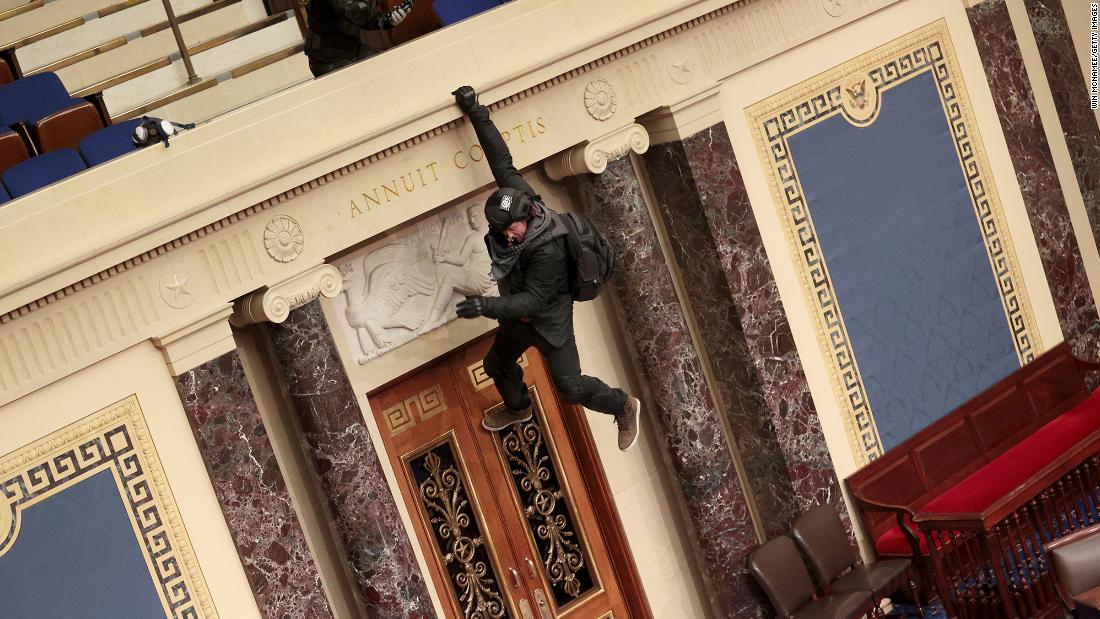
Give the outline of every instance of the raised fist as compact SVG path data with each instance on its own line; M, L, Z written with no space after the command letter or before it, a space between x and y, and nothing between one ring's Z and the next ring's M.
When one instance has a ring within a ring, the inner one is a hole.
M472 87L467 85L459 88L451 93L455 98L457 104L464 114L468 114L474 107L478 105L478 96L476 92Z

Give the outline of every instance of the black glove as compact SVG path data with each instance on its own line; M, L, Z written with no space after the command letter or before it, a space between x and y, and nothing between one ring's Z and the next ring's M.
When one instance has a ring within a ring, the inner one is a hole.
M457 315L462 318L472 319L484 315L486 303L484 297L478 296L467 296L464 301L459 303L456 308Z
M402 22L408 15L414 6L415 0L405 0L391 11L385 14L382 19L382 24L383 28L393 28Z
M478 96L476 91L470 86L462 86L451 93L455 98L457 104L464 114L469 114L472 109L478 105Z

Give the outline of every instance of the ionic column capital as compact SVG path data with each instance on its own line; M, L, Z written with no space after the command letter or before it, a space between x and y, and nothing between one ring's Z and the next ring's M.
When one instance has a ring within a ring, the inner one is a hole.
M264 290L258 290L243 297L234 304L234 311L230 321L232 325L239 328L251 324L262 322L282 323L286 320L292 310L302 306L321 296L332 298L341 292L343 284L341 275L337 267L329 264L320 265Z
M558 181L566 177L584 174L601 174L606 168L608 163L625 156L632 151L640 155L649 150L650 138L646 129L641 124L633 123L603 136L568 149L545 160L545 170L551 179Z

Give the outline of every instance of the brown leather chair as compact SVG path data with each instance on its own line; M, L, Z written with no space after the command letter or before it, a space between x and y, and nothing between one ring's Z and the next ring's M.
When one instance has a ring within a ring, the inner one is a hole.
M43 154L62 147L78 149L80 140L103 127L103 122L98 112L92 103L86 101L49 115L39 120L33 124L33 131L39 153Z
M0 85L14 81L14 76L10 66L4 58L0 58Z
M916 585L912 577L912 562L908 559L886 560L867 565L861 564L857 549L851 543L834 507L830 505L820 505L801 515L796 521L792 529L792 535L807 557L824 591L828 593L843 593L857 591L869 591L876 605L887 595L907 584L921 615L924 618Z
M1047 548L1056 577L1059 591L1064 603L1071 609L1075 607L1074 598L1083 593L1100 586L1100 525L1094 525L1050 542Z
M754 550L749 559L749 567L754 577L767 594L779 617L799 619L844 619L867 616L876 608L869 592L862 591L816 596L809 572L795 544L789 537L784 535L771 540Z
M30 158L31 155L23 138L19 133L5 129L0 129L0 175L9 168Z

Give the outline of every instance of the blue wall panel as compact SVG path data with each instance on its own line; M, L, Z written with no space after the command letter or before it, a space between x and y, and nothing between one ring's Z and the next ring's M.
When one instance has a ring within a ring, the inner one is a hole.
M20 532L11 549L0 558L0 617L16 619L102 618L121 619L163 618L165 614L117 485L110 470L103 470L22 511Z
M855 127L838 113L789 137L790 148L884 447L890 449L1012 371L1020 365L941 100L929 70L883 92L879 118L866 128Z

